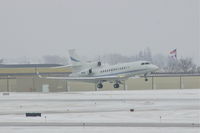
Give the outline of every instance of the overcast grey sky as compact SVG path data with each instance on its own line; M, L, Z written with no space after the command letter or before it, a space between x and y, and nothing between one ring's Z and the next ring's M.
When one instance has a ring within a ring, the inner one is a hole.
M120 53L124 55L133 55L149 46L153 53L154 54L161 53L167 55L171 49L178 48L178 56L187 57L185 56L193 57L196 62L200 62L200 33L199 35L200 27L200 8L199 10L200 4L199 0L0 0L0 57L6 58L26 56L29 57L39 57L44 55L55 54L63 56L67 56L67 50L73 48L77 49L80 54L85 56L100 55L111 53Z

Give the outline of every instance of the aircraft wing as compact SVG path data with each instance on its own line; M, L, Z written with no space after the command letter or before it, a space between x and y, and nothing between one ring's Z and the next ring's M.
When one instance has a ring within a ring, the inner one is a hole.
M86 81L91 82L89 81L93 82L101 80L102 81L107 81L122 80L128 78L124 76L98 76L84 77L43 77L39 76L40 78L47 79L61 79L65 80L80 81L84 81L88 82Z

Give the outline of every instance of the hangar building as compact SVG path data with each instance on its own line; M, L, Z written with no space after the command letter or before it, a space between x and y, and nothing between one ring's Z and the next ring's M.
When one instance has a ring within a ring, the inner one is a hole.
M10 65L0 64L0 92L54 92L77 91L95 91L96 89L95 85L91 83L74 82L70 81L71 82L64 80L42 79L38 77L37 72L38 72L43 76L62 76L60 77L68 76L71 72L70 68L62 65L56 64L22 64ZM200 88L200 73L190 73L186 74L182 73L167 73L169 74L163 73L156 73L149 76L149 81L145 82L143 78L131 79L127 80L125 86L121 85L120 88L114 89L113 84L109 83L104 83L104 88L99 90L139 90L148 89L146 90L155 89L173 89L196 88Z

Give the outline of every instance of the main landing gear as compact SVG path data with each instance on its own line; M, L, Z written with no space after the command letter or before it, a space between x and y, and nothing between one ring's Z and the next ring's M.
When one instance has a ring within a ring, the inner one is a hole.
M124 90L128 89L126 87L125 81L124 80L120 81L121 80L115 80L117 81L112 81L109 83L114 83L113 86L115 88L119 88L121 84L122 86L123 84ZM102 89L103 87L103 82L107 82L105 81L99 81L95 83L95 90L98 91L98 89Z
M113 87L115 88L119 88L121 86L119 85L123 83L122 82L117 80L116 82L115 80Z
M101 89L102 87L103 89L103 84L102 83L98 83L97 86L97 88Z
M112 86L115 88L119 88L120 85L117 83L116 83Z
M119 81L116 81L113 86L115 88L119 88L120 86L120 84L123 84ZM98 89L102 89L103 87L103 86L102 82L99 82L96 86Z
M103 84L102 83L98 83L100 84L97 84L97 88L102 89L103 88ZM117 83L116 83L112 86L115 88L119 88L121 86Z

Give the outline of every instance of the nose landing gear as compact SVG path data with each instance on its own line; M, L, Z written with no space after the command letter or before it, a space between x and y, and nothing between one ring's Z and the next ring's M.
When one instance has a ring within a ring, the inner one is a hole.
M145 75L144 73L145 81L146 83L148 80L147 75L149 73L146 73Z
M112 86L115 88L119 88L119 84L117 83L116 83Z

